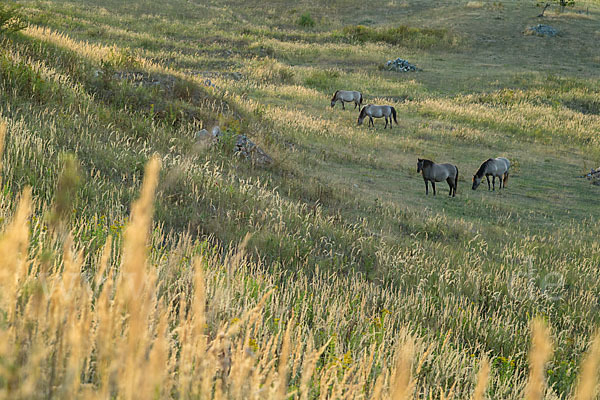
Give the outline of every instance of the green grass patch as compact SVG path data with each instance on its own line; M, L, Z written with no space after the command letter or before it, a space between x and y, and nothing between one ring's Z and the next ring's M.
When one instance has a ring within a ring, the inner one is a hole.
M458 46L459 42L459 37L445 29L424 28L410 27L405 25L389 28L375 28L362 25L353 25L344 27L341 33L342 37L351 42L357 42L361 43L370 42L381 42L393 45L405 47L425 49L444 48L453 48Z

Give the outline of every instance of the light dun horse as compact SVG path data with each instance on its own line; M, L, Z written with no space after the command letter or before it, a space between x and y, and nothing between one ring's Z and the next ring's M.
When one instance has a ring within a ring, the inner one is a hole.
M495 180L498 176L500 184L500 189L505 188L506 183L509 175L510 162L507 158L497 157L499 158L489 159L484 162L473 177L473 183L472 190L476 190L485 175L488 185L488 190L495 190ZM489 176L492 176L492 181L493 189L490 188L490 181Z
M392 117L397 126L397 123L396 115L397 116L395 108L391 106L385 105L382 106L378 105L369 104L362 108L359 115L357 125L362 125L364 119L368 116L369 118L369 124L367 125L372 125L374 128L374 123L373 118L380 118L384 117L386 123L384 129L388 126L388 117L389 119L390 129L392 129Z
M355 102L355 108L362 105L363 98L361 92L355 91L337 90L334 94L330 104L332 108L335 106L336 102L340 101L344 110L345 110L344 102Z
M455 197L456 193L458 178L458 169L455 165L449 164L437 164L430 160L418 158L417 172L421 172L426 186L426 196L428 193L428 182L430 181L432 185L434 195L436 195L436 191L435 182L440 182L446 180L450 188L449 196Z

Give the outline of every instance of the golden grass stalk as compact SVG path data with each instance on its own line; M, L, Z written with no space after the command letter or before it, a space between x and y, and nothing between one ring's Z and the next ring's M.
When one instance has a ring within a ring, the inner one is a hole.
M300 399L304 400L308 399L309 391L309 383L314 371L316 365L318 360L321 355L325 350L331 341L331 337L322 347L314 351L304 362L302 368L302 374L300 388L301 395Z
M147 244L153 211L154 194L158 183L158 176L160 168L160 163L158 157L153 157L148 163L145 169L144 180L142 185L140 197L132 206L131 219L124 233L122 272L125 274L134 274L129 276L133 276L145 267L147 256ZM133 290L131 294L138 294L142 282L138 280L131 280L132 287L128 288Z
M591 400L597 398L598 371L600 363L600 333L597 333L582 364L578 382L575 393L574 400Z
M392 400L406 400L411 398L413 394L415 382L412 379L412 362L414 354L414 343L412 339L408 339L399 349L399 353L394 370L392 374L392 379L390 387L391 397Z
M277 398L282 399L286 398L287 385L288 365L290 355L291 341L291 331L294 324L294 317L292 316L286 328L284 335L280 353L278 371L277 394Z
M542 319L538 318L532 321L531 328L532 341L529 356L529 379L526 387L525 398L528 400L538 400L543 398L545 390L545 366L552 354L552 343L550 337L550 330Z
M489 362L485 356L481 361L481 365L477 377L477 381L475 389L473 393L472 400L484 400L485 396L485 393L489 377L490 369Z
M0 120L0 184L2 181L2 166L3 168L2 160L2 156L4 152L4 148L5 144L7 129L7 125L6 121L2 120Z
M142 368L146 363L145 355L151 339L147 330L147 324L151 316L154 303L154 295L156 276L154 272L147 270L147 244L152 220L154 195L158 182L160 163L157 157L153 157L146 166L140 197L132 206L131 218L124 232L123 251L123 257L121 267L121 280L118 291L120 311L128 315L127 326L127 337L120 342L120 352L124 358L120 363L120 368L123 379L119 380L124 399L131 399L148 394L151 383L147 381L147 377ZM146 390L140 393L140 388Z
M31 211L31 188L26 188L23 192L13 220L0 238L0 290L0 308L8 310L9 314L9 320L11 320L15 310L9 303L15 301L20 282L22 275L25 271L25 261L27 254L27 246L29 242L29 232L28 221Z

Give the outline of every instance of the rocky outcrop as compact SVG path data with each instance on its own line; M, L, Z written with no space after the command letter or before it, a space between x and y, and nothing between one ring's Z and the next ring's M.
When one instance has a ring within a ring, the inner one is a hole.
M546 37L552 37L556 36L560 32L554 28L550 26L542 24L539 24L534 26L526 28L524 32L522 32L526 35L532 35Z
M394 60L390 60L386 62L385 67L387 70L399 72L403 72L418 71L418 68L414 65L403 59L399 58L398 58Z
M245 135L239 134L241 135L237 135L235 144L234 153L239 156L245 157L247 159L251 160L254 164L262 166L272 165L273 159L257 145L253 142Z
M586 175L585 176L592 184L600 186L600 167L596 168L598 169L591 169L590 173L589 173Z
M262 149L244 134L238 134L234 136L233 149L233 154L236 156L242 157L252 162L253 164L261 166L267 166L273 164L273 159ZM211 145L218 143L223 139L225 135L218 126L215 126L210 133L205 129L196 132L196 142L207 142Z

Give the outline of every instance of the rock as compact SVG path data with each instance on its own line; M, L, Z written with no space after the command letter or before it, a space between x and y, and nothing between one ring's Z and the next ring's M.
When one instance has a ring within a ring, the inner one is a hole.
M596 168L598 169L593 169L593 167L587 175L584 176L593 184L596 185L600 185L600 167Z
M522 32L526 35L533 35L538 36L553 37L557 35L558 34L558 30L550 26L542 24L539 24L534 26L526 28L524 32Z
M386 62L385 67L386 69L391 71L402 72L417 71L419 70L416 66L412 64L407 61L400 58L398 58L394 60L390 60Z
M216 88L216 87L212 82L211 80L207 78L208 79L203 80L202 83L204 85L210 87Z
M253 164L261 166L267 166L273 164L273 159L263 150L245 135L243 134L239 134L235 136L235 141L233 151L234 151L234 155L243 157L251 161ZM196 141L209 141L214 144L218 142L223 136L223 134L219 126L214 126L210 134L206 129L196 132Z
M196 141L206 140L210 138L211 139L214 137L205 129L199 130L201 131L196 132L195 137Z
M258 146L245 135L241 134L236 136L236 141L234 151L236 155L240 155L248 159L253 163L257 165L264 166L270 165L273 163L273 159Z

